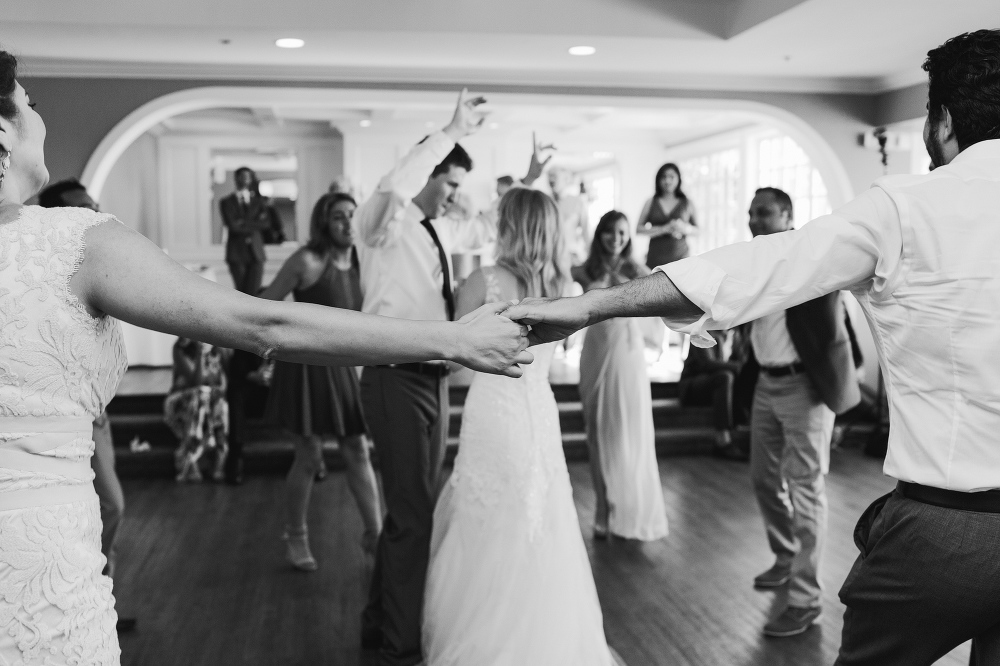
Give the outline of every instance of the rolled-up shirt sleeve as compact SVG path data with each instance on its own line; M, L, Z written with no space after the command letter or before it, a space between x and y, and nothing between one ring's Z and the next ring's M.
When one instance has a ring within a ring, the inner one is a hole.
M693 344L711 347L715 342L706 331L726 329L799 304L837 290L854 287L866 281L870 290L879 294L891 289L901 261L902 245L898 211L890 198L881 188L875 187L831 214L816 219L797 230L759 237L751 241L727 246L656 268L666 274L680 291L705 313L693 324L663 318L669 328L692 335Z

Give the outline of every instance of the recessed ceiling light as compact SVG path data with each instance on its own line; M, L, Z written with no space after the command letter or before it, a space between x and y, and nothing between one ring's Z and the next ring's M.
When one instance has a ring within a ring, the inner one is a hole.
M605 151L597 151L593 152L593 159L612 159L615 155L611 152Z
M280 48L294 49L304 47L305 41L299 38L280 38L275 41L275 45Z
M592 55L597 52L595 47L591 46L580 45L571 47L568 51L570 55L579 56L587 56Z
M372 123L370 119L364 119L359 122L360 126L364 128L370 127Z
M499 128L499 123L495 122L491 122L490 124L489 122L489 129L495 129Z
M433 121L428 121L426 122L425 123L425 127L429 129L435 127L436 123Z

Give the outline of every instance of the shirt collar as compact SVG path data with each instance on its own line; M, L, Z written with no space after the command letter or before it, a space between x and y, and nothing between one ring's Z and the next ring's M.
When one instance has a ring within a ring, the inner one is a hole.
M995 160L1000 159L1000 139L992 139L978 142L968 147L962 151L952 160L950 164L963 164L966 162L977 160Z

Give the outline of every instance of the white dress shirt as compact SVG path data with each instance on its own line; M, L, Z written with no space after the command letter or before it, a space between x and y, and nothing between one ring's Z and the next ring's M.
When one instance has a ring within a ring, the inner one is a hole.
M442 294L443 273L438 250L430 235L420 222L427 216L411 201L424 186L433 170L451 151L455 143L441 131L413 148L379 184L374 194L358 208L354 216L363 300L362 312L412 320L447 320L447 308ZM482 233L476 220L458 222L445 217L431 221L449 261L449 275L454 276L450 263L450 255L475 243L488 234Z
M1000 298L1000 139L977 143L960 153L950 164L923 176L888 176L852 202L798 230L758 238L659 267L689 299L706 312L694 325L670 325L711 344L704 331L732 326L849 287L860 302L873 333L887 387L891 426L885 472L896 479L945 489L975 491L1000 488Z
M785 310L779 310L754 321L751 325L751 342L756 360L763 367L778 367L791 365L800 360L799 356L787 328Z

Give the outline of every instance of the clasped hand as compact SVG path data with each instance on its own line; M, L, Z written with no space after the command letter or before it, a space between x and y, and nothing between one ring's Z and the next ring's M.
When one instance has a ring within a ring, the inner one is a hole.
M561 340L589 325L589 315L578 298L527 298L522 300L486 304L459 320L463 327L463 342L454 360L477 371L519 377L524 374L518 364L530 364L533 360L532 354L526 350L528 346Z

